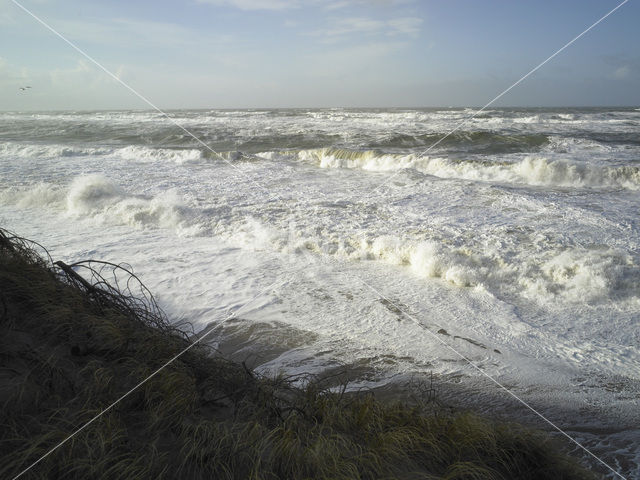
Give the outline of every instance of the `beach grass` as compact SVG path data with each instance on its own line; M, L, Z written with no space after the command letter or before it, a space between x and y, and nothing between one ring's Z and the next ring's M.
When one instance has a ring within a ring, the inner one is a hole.
M378 400L371 391L349 392L345 385L316 375L264 377L240 363L231 362L205 345L199 344L171 363L26 472L21 478L46 479L397 479L583 479L596 478L547 435L514 423L500 422L440 406L437 401L413 406L399 401ZM54 264L43 247L0 229L0 478L13 478L151 374L197 338L185 326L175 327L164 315L149 292L128 269L106 263Z

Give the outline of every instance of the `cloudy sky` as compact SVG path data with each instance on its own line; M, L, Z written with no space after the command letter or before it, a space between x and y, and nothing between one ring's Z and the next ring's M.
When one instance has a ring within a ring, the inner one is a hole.
M124 81L161 108L354 107L482 106L622 1L618 0L509 1L505 0L39 0L16 0ZM9 0L0 0L0 110L96 109L149 108L144 103ZM640 105L640 1L631 0L501 99L499 105L547 106L586 105Z

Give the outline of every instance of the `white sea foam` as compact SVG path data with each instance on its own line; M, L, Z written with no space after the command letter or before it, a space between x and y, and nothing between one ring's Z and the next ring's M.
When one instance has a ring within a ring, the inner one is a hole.
M266 288L265 294L237 314L239 342L278 342L263 369L316 372L339 362L373 366L378 382L400 373L433 372L472 384L477 373L433 338L437 335L547 413L547 406L594 405L588 416L605 427L613 425L638 433L637 391L630 387L640 379L640 323L640 254L638 206L638 112L631 110L495 110L481 114L423 159L416 154L475 110L325 110L175 112L175 117L223 152L236 149L257 155L256 161L246 162L242 153L225 153L234 165L218 161L172 129L170 122L151 112L91 112L0 115L0 162L0 217L3 226L51 247L56 259L78 260L87 257L130 262L173 317L203 325L226 318ZM260 336L260 321L279 331L278 337ZM385 190L374 190L387 177L404 169ZM581 424L585 413L567 418L566 424ZM409 311L416 321L409 321L399 310ZM473 391L491 389L478 381ZM361 279L384 296L384 303Z
M512 121L515 123L533 124L540 123L541 119L540 115L529 115L531 116L527 116L513 119Z
M393 235L374 236L369 239L341 238L310 235L304 230L292 228L281 230L266 225L255 217L237 224L229 235L233 242L258 251L267 250L289 253L311 252L316 255L328 255L355 261L381 261L389 264L408 267L417 277L439 280L460 288L476 287L500 296L527 298L541 304L548 304L560 300L565 303L597 303L615 297L640 298L640 271L633 258L627 253L604 246L588 249L579 246L569 247L548 241L543 245L533 232L528 241L545 247L531 252L487 247L492 244L500 245L502 230L495 232L495 237L482 239L481 243L456 247L452 245L454 240L435 239L418 241Z
M101 147L93 147L51 144L27 144L11 142L0 143L0 157L17 158L52 158L76 156L105 155L112 153L113 149Z
M627 298L640 297L640 270L630 253L604 246L587 248L566 245L557 240L541 238L532 231L528 234L520 233L520 245L537 245L536 250L528 251L517 245L504 249L503 229L483 234L479 242L469 242L460 237L427 236L423 239L391 235L378 236L371 232L357 235L340 229L323 233L313 233L313 223L298 224L291 221L272 226L255 214L249 217L226 209L197 209L189 205L178 191L170 190L156 196L140 195L126 191L111 180L100 174L76 177L68 187L43 183L25 188L13 187L0 192L0 201L24 208L54 208L71 217L90 219L104 225L126 225L138 228L157 228L173 230L182 235L199 235L214 231L228 239L232 244L258 251L264 250L292 254L309 252L315 255L329 255L353 261L372 260L406 267L418 277L439 279L448 284L462 288L479 287L495 294L527 298L543 304L561 299L565 302L600 302L618 296Z
M324 149L298 151L297 155L300 160L314 163L323 168L346 168L382 172L393 172L411 167L423 173L443 178L456 178L476 181L514 183L566 187L616 187L636 190L640 188L640 168L634 166L612 167L534 156L528 156L513 162L501 162L461 160L457 161L449 158L381 153L377 151L357 151L330 148Z
M22 208L39 208L50 207L55 208L64 201L66 192L57 186L42 182L26 187L11 187L0 191L0 203L11 205L16 205Z
M42 183L26 188L13 187L0 193L1 202L27 208L54 208L74 217L90 219L102 224L127 225L138 228L160 228L173 230L185 235L199 235L209 230L211 225L222 225L215 230L234 243L257 251L264 250L293 254L310 251L315 255L330 255L355 261L374 260L407 267L418 277L435 278L460 288L479 287L498 294L522 296L545 304L560 298L568 302L602 302L616 295L628 297L639 296L640 274L632 256L625 252L606 247L590 248L572 247L546 240L537 239L534 231L528 239L520 238L523 244L538 244L538 251L507 250L487 246L501 245L502 229L498 230L478 244L466 242L461 246L454 246L460 239L433 238L421 240L393 235L354 237L348 231L311 235L312 224L270 226L257 216L245 218L239 211L235 215L227 210L201 210L192 208L177 191L168 191L159 196L138 195L126 191L111 180L101 175L79 176L67 187Z
M22 208L33 208L41 210L53 209L65 215L80 219L90 219L102 224L117 225L127 225L138 228L161 228L174 230L182 235L199 235L206 226L196 211L189 207L182 196L175 190L168 190L157 196L152 196L129 193L113 181L102 175L86 175L77 177L67 186L46 183L42 182L32 186L16 187L0 190L0 202L9 205L15 205Z
M113 156L127 161L140 162L172 162L177 164L190 163L198 163L202 158L202 152L198 149L180 149L158 148L134 145L119 148L115 147L91 147L80 145L40 144L26 144L11 142L0 143L0 158L48 158L53 159L63 157L86 156Z
M90 214L104 209L110 205L116 203L125 196L124 191L118 187L104 176L98 175L76 177L69 189L67 200L67 208L70 213L80 215Z
M640 187L640 169L634 166L616 167L609 167L559 160L549 160L545 158L528 157L512 166L511 170L518 175L527 183L535 185L555 185L569 187L619 187L636 190Z
M170 190L159 196L153 197L129 194L105 177L98 175L77 177L70 186L67 197L67 212L72 215L80 217L91 217L99 222L115 224L124 224L140 228L149 227L156 227L172 229L187 234L196 234L201 227L194 221L193 214L180 197L178 193Z
M125 160L139 162L173 162L177 164L192 163L197 163L201 161L202 157L202 152L197 149L174 149L152 148L141 146L128 146L114 151L117 156Z
M526 289L525 293L534 299L547 299L561 296L568 300L575 302L591 302L606 299L620 295L640 297L640 276L637 271L638 267L628 254L610 249L602 249L598 251L581 249L573 249L559 252L537 265L528 265L529 270L535 269L540 271L535 275L523 276L518 280Z
M578 247L558 251L548 250L541 253L506 255L496 250L476 250L468 247L456 248L434 241L419 242L403 241L395 237L379 237L372 242L362 244L372 256L394 264L408 265L419 276L443 279L450 284L461 287L479 286L495 293L523 295L542 303L552 302L560 298L568 302L595 302L619 295L640 297L640 273L632 258L628 254L604 247L597 250L588 250Z
M549 139L549 143L542 149L546 152L555 153L586 153L601 152L605 153L614 151L612 147L590 139L570 137L551 136Z

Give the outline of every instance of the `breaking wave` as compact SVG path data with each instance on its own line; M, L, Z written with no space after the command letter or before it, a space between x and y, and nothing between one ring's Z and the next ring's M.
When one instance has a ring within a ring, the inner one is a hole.
M487 248L489 241L476 245L469 244L457 247L442 239L417 240L393 235L373 236L364 239L320 237L300 231L281 231L252 218L237 228L231 239L257 250L272 249L288 253L310 252L358 261L379 261L408 268L418 277L438 279L458 288L478 288L495 294L520 296L541 304L562 300L569 303L596 303L616 297L639 297L640 271L633 257L626 252L602 245L589 249L578 246L565 246L551 242L538 252L528 252L524 249L510 250ZM505 232L495 232L500 236Z
M107 155L112 153L114 149L101 147L93 147L66 145L34 144L24 144L7 142L5 143L0 143L0 157L29 158L50 158L80 156L101 155Z
M177 192L170 190L156 196L136 195L127 192L102 175L88 175L75 178L68 187L43 183L26 188L11 188L0 191L0 201L6 204L12 204L24 208L50 208L75 218L88 218L103 224L120 225L127 225L138 228L157 227L175 229L179 234L198 235L202 227L198 221L196 212L189 208Z
M105 177L98 175L77 177L69 188L66 198L66 209L69 214L82 217L89 216L101 222L130 225L138 228L147 226L169 228L179 231L187 230L192 231L198 227L192 221L192 213L185 203L175 191L167 191L158 196L153 197L129 194Z
M201 150L197 149L180 149L152 148L141 146L128 146L117 150L113 153L125 160L131 161L148 162L172 162L178 164L199 162L203 157Z
M485 131L461 131L445 136L441 133L434 133L414 135L402 133L394 133L376 141L370 142L370 146L384 148L427 148L436 143L439 149L445 148L449 151L470 151L488 154L535 151L549 142L548 136L543 134L514 134L508 135Z
M53 159L61 157L84 157L111 156L120 158L126 161L149 162L172 162L177 164L197 162L203 158L202 151L198 149L154 148L143 146L132 145L124 147L91 147L79 145L39 144L24 144L8 142L0 144L0 157L19 158L38 158Z
M377 229L355 234L341 228L330 231L318 231L314 224L290 222L288 228L245 213L228 209L201 209L188 205L177 191L168 191L156 196L140 195L126 191L104 176L91 175L76 177L70 185L64 186L41 183L27 188L12 188L0 191L0 201L22 207L55 209L64 215L94 221L99 224L126 225L136 228L159 228L175 230L179 235L219 235L232 245L296 255L309 254L355 261L377 261L409 268L418 277L439 279L458 288L479 288L495 294L516 295L542 304L559 299L566 302L599 302L618 296L637 297L640 290L640 271L632 254L600 244L587 248L566 243L561 239L540 240L534 232L515 232L520 236L510 244L509 233L500 229L487 233L477 241L455 237L446 238L434 231L426 237L375 234ZM220 223L224 225L221 230L213 228ZM531 250L527 245L537 245Z
M333 148L324 148L291 152L284 152L284 156L293 155L299 160L316 164L321 168L335 168L358 169L379 172L393 172L404 169L414 169L423 173L438 177L490 182L512 183L542 186L577 187L604 187L623 188L635 190L640 189L640 166L606 166L582 163L559 159L551 159L540 156L528 156L520 160L512 162L505 161L497 162L486 160L458 160L442 157L423 157L413 154L395 154L385 153L374 150L361 151Z

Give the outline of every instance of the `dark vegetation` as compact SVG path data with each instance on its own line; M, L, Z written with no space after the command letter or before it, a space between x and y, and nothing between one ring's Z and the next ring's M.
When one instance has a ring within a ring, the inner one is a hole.
M465 412L453 412L431 401L413 405L376 400L371 392L351 392L331 379L308 376L264 378L239 363L232 363L204 345L197 344L20 477L44 479L309 479L585 479L593 477L546 436L517 425L493 422ZM43 248L0 229L0 478L13 478L186 347L194 337L170 324L145 288L129 270L109 263L85 262L69 266L59 262L54 264Z

